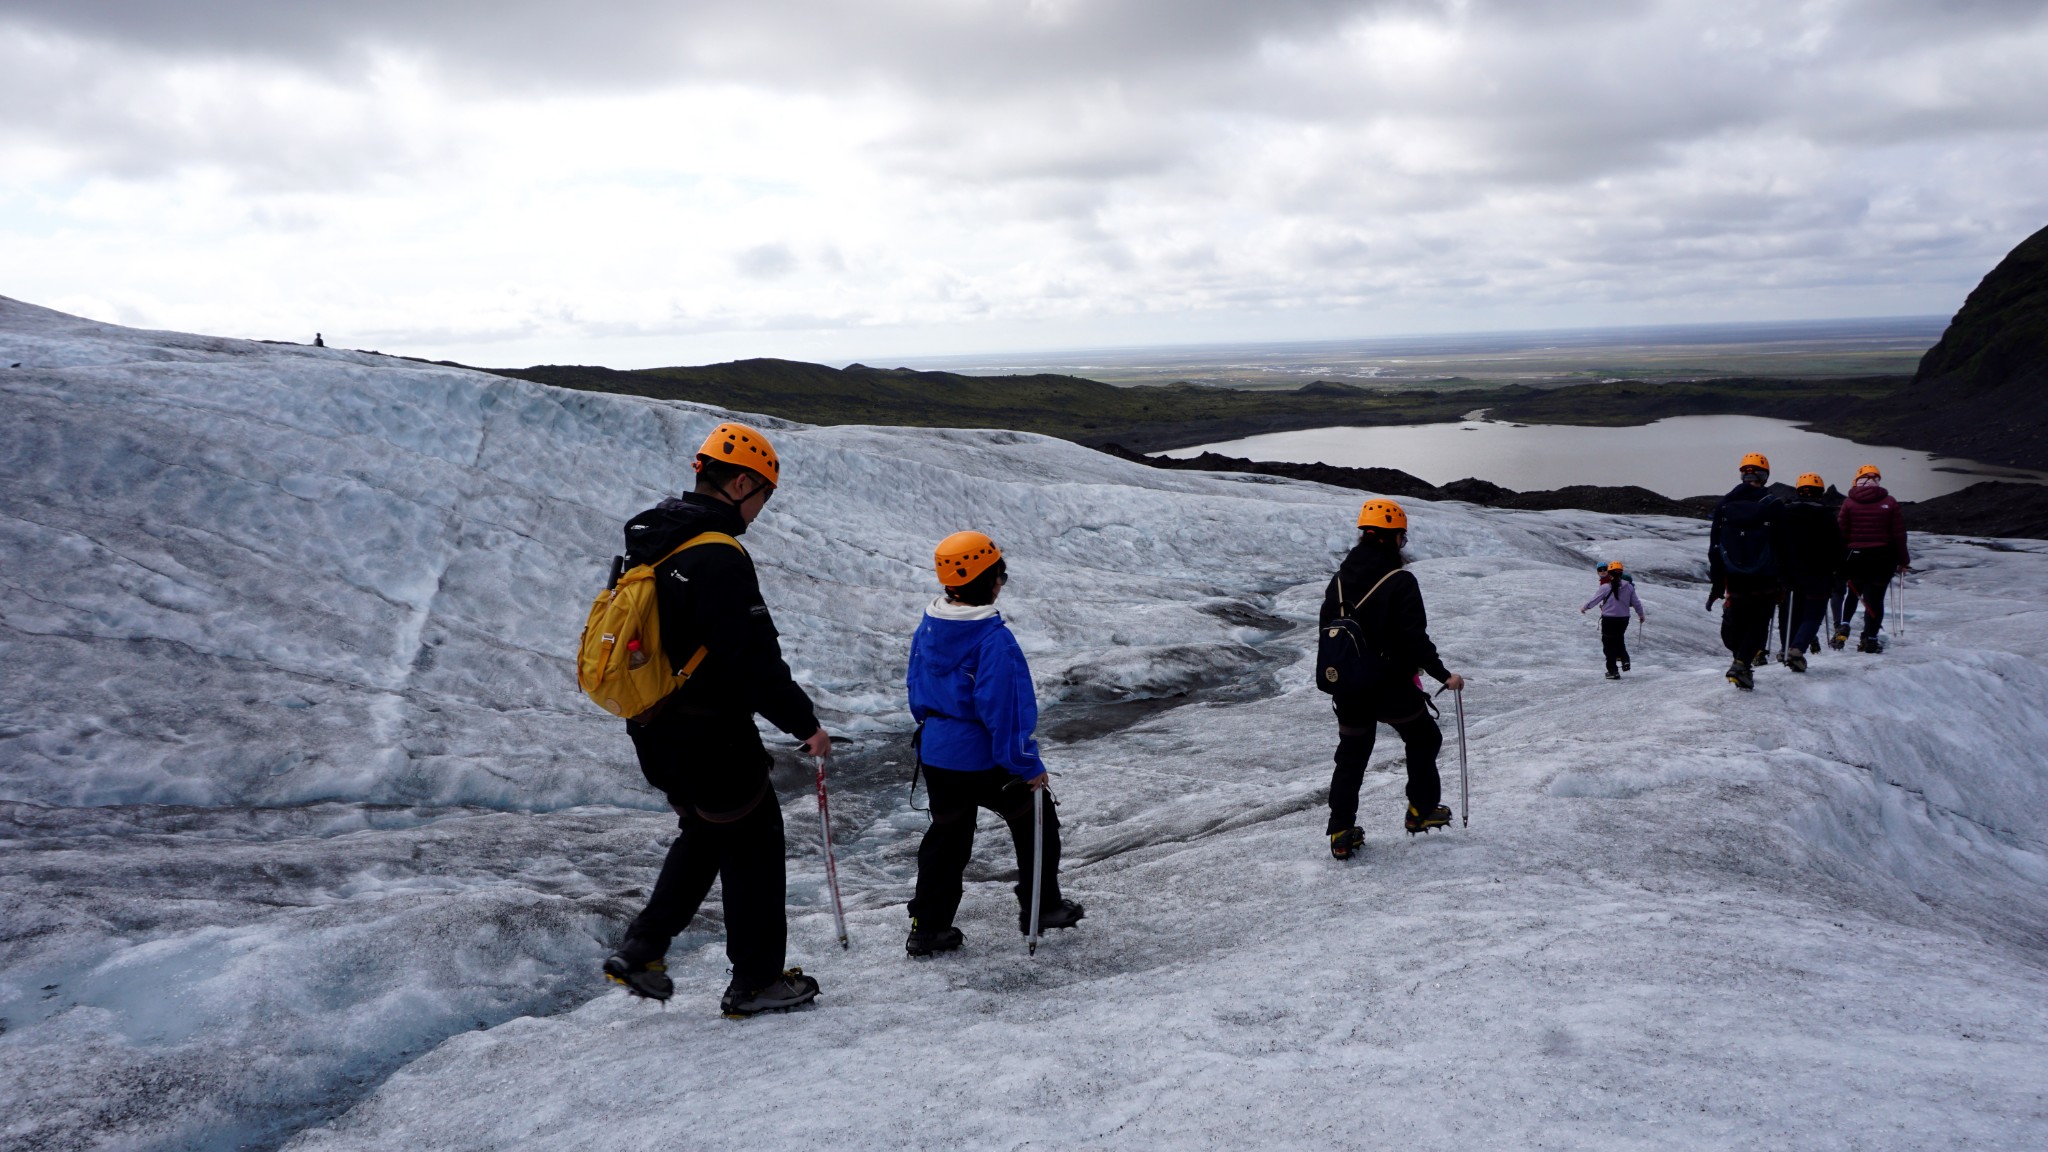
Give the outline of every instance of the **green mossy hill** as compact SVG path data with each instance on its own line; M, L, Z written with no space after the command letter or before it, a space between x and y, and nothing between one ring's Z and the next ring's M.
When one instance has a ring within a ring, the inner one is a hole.
M2020 383L2038 390L2048 388L2048 228L2043 228L2018 245L1972 291L1938 343L1923 356L1914 385L1985 391Z
M1633 426L1677 416L1735 414L1804 421L1834 416L1895 395L1909 382L1906 376L1881 376L1839 379L1791 379L1731 378L1663 383L1630 380L1587 384L1537 391L1506 399L1488 413L1494 419L1533 423L1612 426Z
M498 374L556 386L698 402L818 424L868 424L1011 429L1051 435L1093 445L1112 439L1154 450L1266 432L1335 425L1409 423L1451 420L1476 407L1519 397L1530 389L1381 392L1317 383L1292 392L1244 391L1183 384L1164 387L1118 387L1076 377L1046 374L989 377L851 365L842 370L803 362L761 358L702 366L622 371L599 367L555 366L492 370Z
M1882 425L1871 430L1900 443L2002 464L2039 469L2048 468L2048 227L2020 243L1973 289L1939 341L1923 358L1912 385L1884 408Z

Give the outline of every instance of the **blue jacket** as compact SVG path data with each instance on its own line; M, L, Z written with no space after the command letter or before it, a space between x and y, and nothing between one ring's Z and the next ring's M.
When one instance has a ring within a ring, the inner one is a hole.
M906 680L912 714L923 726L919 755L926 766L957 771L976 771L999 767L1020 778L1031 779L1045 773L1033 734L1037 718L1035 694L1023 651L993 607L974 608L940 602L928 609L913 637Z

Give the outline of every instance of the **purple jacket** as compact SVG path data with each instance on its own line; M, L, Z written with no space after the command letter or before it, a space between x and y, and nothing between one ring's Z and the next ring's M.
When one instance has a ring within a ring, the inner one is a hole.
M1853 487L1838 512L1838 522L1848 548L1858 550L1889 546L1894 550L1896 563L1903 566L1910 563L1902 509L1881 484L1867 484Z
M1632 609L1640 619L1645 618L1642 604L1636 592L1632 581L1623 580L1610 584L1603 579L1600 592L1586 603L1582 610L1590 609L1596 604L1600 605L1602 618L1626 618Z

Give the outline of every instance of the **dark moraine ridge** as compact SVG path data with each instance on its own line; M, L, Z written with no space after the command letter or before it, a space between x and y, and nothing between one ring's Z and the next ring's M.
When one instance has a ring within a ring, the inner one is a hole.
M1719 494L1673 499L1639 486L1573 486L1552 490L1519 492L1472 477L1438 486L1399 470L1250 460L1207 452L1192 458L1149 456L1112 443L1101 450L1120 458L1164 469L1250 473L1304 480L1394 497L1460 501L1487 506L1531 510L1578 509L1605 513L1670 515L1704 519L1711 515ZM1973 536L2048 539L2048 485L1995 481L1977 483L1956 493L1919 502L1902 502L1909 530ZM1828 503L1839 503L1840 493L1830 486ZM1791 494L1788 485L1773 484L1781 494Z
M1860 411L1845 411L1839 421L1821 417L1815 428L1862 440L1897 444L2016 467L2048 470L2048 227L2020 242L1971 292L1937 344L1925 354L1910 385Z

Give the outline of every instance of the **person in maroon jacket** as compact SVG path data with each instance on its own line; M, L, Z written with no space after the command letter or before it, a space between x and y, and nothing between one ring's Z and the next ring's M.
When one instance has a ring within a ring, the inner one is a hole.
M1852 487L1836 516L1848 551L1847 572L1853 593L1863 602L1865 617L1858 651L1875 653L1883 651L1877 636L1883 621L1885 592L1894 573L1905 574L1911 567L1902 509L1881 484L1881 473L1874 464L1860 466ZM1846 617L1839 623L1837 636L1846 641L1848 624Z

